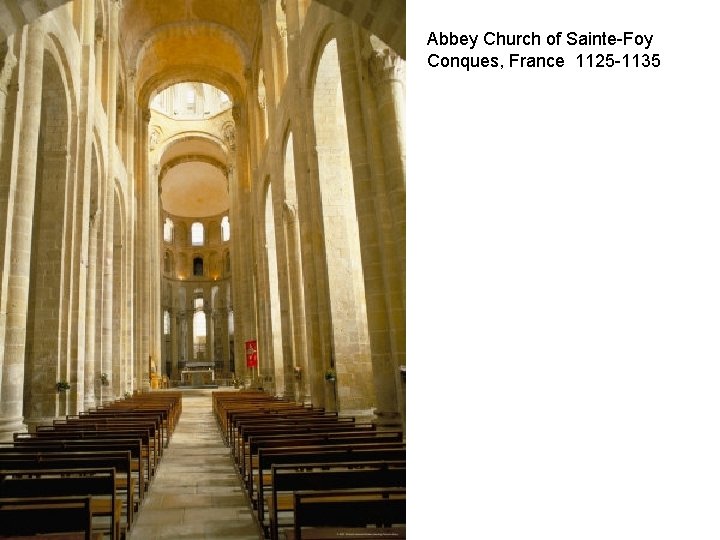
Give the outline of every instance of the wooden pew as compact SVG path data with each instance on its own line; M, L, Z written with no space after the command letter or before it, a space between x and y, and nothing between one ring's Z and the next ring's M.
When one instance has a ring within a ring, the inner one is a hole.
M90 413L83 412L76 416L67 415L65 419L56 419L53 423L54 425L63 424L83 423L104 424L117 424L125 422L129 422L133 423L152 422L159 431L159 437L166 448L169 441L170 434L166 423L163 421L162 414L149 412L137 411L98 411Z
M0 445L0 454L17 451L64 453L81 452L97 452L130 451L131 459L131 470L133 474L129 488L137 487L138 504L142 502L146 488L145 475L145 465L147 457L142 456L142 441L138 439L112 439L108 440L102 439L95 440L81 439L77 440L30 439L19 439L7 446ZM122 490L126 488L124 481L119 476L118 481L118 489Z
M377 427L373 424L356 425L353 418L347 421L325 421L317 422L313 419L292 423L277 422L273 423L257 423L244 424L240 429L236 441L236 445L232 450L241 471L244 471L244 456L248 451L249 438L255 436L281 436L295 434L306 434L336 432L375 432Z
M383 445L379 449L377 445L373 448L335 448L325 447L320 451L308 451L304 448L286 448L260 449L258 458L260 471L270 470L271 474L260 474L257 488L257 511L258 521L264 524L267 499L271 490L272 472L272 467L296 467L300 464L305 464L309 467L331 467L340 464L349 467L351 463L376 462L384 462L395 463L404 462L406 458L406 450L404 445Z
M279 540L279 528L293 525L292 515L293 511L293 493L297 491L314 490L332 490L356 488L373 488L406 487L406 473L405 462L355 462L348 465L334 464L331 469L327 469L328 464L314 465L308 464L274 465L272 469L272 490L268 507L269 513L270 540ZM280 512L290 515L283 522L279 521Z
M287 424L281 422L253 424L244 425L240 428L233 453L236 457L236 461L241 471L245 473L245 457L249 451L249 437L264 437L321 433L336 432L375 432L377 427L373 424L356 425L353 421L333 422L323 422L317 423L312 420L303 423Z
M59 470L102 469L112 469L123 476L123 484L130 482L131 473L129 469L129 452L77 452L73 453L51 452L40 452L36 453L0 453L0 470L10 471L15 470L36 470L47 471L50 475ZM134 521L134 494L132 490L127 489L125 499L120 501L126 512L126 521L128 530ZM116 479L116 489L118 483Z
M0 498L19 498L83 496L89 495L92 497L90 505L93 516L107 516L110 520L109 530L112 540L120 540L121 504L116 495L115 470L111 468L81 468L79 469L60 469L54 470L42 469L24 470L20 469L0 470ZM97 527L93 523L93 528L103 528Z
M95 440L129 439L141 439L143 447L142 450L146 465L145 469L147 477L146 488L148 484L154 476L157 463L157 454L154 447L155 440L150 436L149 430L134 429L136 430L127 430L89 431L85 430L75 431L70 430L54 431L40 431L33 433L17 433L13 435L14 442L33 439L48 440L84 440L88 441Z
M246 405L239 407L234 407L226 409L223 417L225 421L220 424L221 432L225 433L226 443L230 441L231 436L237 420L247 417L250 419L255 418L262 418L269 421L274 418L278 418L284 415L302 415L304 414L330 416L337 417L337 413L327 413L322 409L314 409L305 407L297 404L286 402L280 402L269 405L262 404Z
M229 421L229 432L226 438L226 445L228 444L234 448L236 438L239 433L241 426L246 425L267 423L281 423L281 419L293 421L298 421L312 419L322 421L329 419L338 419L337 413L330 413L309 409L302 409L300 410L285 411L278 410L268 413L255 412L249 413L240 413L234 412L228 415Z
M247 467L247 472L243 478L248 489L251 500L253 495L254 473L259 475L264 472L257 468L259 464L257 456L260 448L287 448L312 447L316 450L328 445L350 445L360 446L364 444L402 444L404 434L400 431L359 431L351 432L341 431L339 432L305 433L291 434L275 437L260 437L250 436L248 442L248 450L243 456L243 467Z
M91 497L87 496L70 497L0 498L0 538L10 537L18 540L26 538L40 540L44 538L59 540L95 540L100 536L92 534L92 523Z
M298 491L294 493L294 525L291 535L286 533L286 540L312 540L328 538L327 533L338 534L338 527L348 527L359 528L374 525L379 528L366 528L364 539L371 535L375 538L374 533L386 534L385 538L401 538L393 535L393 531L401 534L402 528L389 528L398 525L404 525L406 521L405 488L365 488L357 489L318 491Z
M160 433L156 426L151 422L138 422L124 421L99 424L91 422L80 421L69 424L59 424L47 426L38 426L36 432L38 434L48 432L98 432L146 430L149 436L149 448L153 453L155 465L158 462L162 454L162 441L160 437Z

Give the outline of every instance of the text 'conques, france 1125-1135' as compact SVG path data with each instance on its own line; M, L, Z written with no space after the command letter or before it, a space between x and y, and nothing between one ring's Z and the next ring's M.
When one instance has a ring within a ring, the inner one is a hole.
M616 32L557 32L542 34L534 32L519 34L490 31L479 34L461 34L452 32L430 31L426 44L430 48L427 59L428 66L432 68L460 69L468 71L478 68L515 69L519 68L540 69L547 68L560 69L572 66L578 68L639 68L659 68L661 64L660 54L654 51L655 42L653 33L628 31ZM453 54L459 49L465 49L459 54ZM535 47L537 51L527 51Z

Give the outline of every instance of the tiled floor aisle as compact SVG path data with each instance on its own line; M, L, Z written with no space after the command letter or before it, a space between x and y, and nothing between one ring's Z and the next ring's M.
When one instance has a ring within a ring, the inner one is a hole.
M216 539L257 540L261 538L259 530L253 519L252 512L233 466L229 448L224 446L211 410L211 398L208 390L207 395L183 396L183 413L158 469L157 475L151 485L135 525L128 536L128 540L177 539Z

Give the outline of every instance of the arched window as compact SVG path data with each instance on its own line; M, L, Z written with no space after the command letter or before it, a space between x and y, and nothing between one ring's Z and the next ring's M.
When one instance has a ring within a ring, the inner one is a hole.
M166 218L164 223L163 230L163 237L165 242L173 242L173 223L170 218Z
M229 219L227 215L222 218L221 225L221 235L222 241L228 241L230 237Z
M164 335L169 335L170 333L170 314L168 310L165 310L163 314L163 327Z
M194 301L195 312L193 315L193 336L194 358L201 361L205 358L207 328L205 312L203 311L204 307L204 300L202 296L202 290L198 290L196 289Z
M234 335L234 316L233 311L229 311L228 314L228 334L230 335Z
M197 246L202 246L204 243L204 229L203 224L199 222L194 222L191 227L191 239L192 245Z
M196 311L193 317L193 327L195 331L195 336L203 338L206 337L206 319L204 311L200 310Z
M203 258L201 257L197 257L193 258L193 276L203 276L204 274L203 262Z

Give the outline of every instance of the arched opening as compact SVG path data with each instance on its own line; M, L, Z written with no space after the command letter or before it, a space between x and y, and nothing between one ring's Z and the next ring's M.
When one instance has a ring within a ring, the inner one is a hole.
M229 220L228 216L224 216L221 221L221 241L225 242L229 241L230 237L230 229Z
M172 243L173 239L173 221L168 217L164 220L163 231L163 238L166 243Z
M357 217L355 207L353 179L336 41L332 39L325 46L317 68L313 98L313 113L318 159L319 186L321 195L332 336L332 352L324 367L336 369L338 407L363 410L372 406L372 372Z
M198 222L194 222L191 227L191 242L193 246L202 246L204 243L204 227L202 223Z
M204 263L202 257L193 257L193 276L200 277L204 276Z

